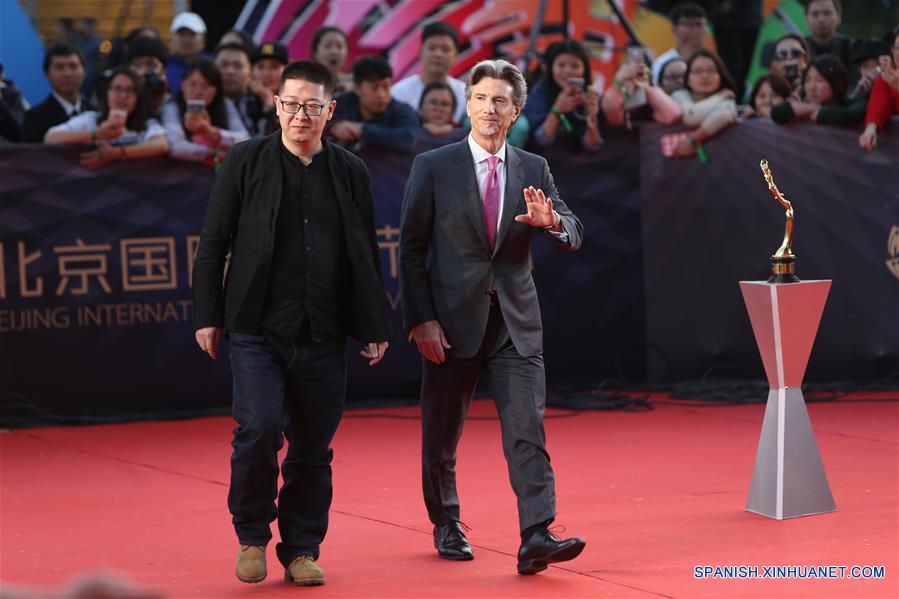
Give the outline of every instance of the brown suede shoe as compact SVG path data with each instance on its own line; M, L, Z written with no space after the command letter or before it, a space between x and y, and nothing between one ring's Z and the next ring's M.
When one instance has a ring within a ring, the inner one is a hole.
M260 546L240 545L240 549L238 555L236 570L236 574L239 580L246 583L257 583L263 581L267 576L265 546Z
M289 581L302 586L309 586L324 585L324 571L316 564L314 559L310 556L300 556L293 560L285 571L285 580Z

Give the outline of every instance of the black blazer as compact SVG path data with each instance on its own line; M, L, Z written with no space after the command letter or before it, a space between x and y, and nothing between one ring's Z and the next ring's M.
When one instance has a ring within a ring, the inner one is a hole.
M46 132L51 128L65 122L70 118L63 107L51 93L44 101L30 109L25 115L23 123L21 141L25 143L43 143ZM82 97L81 104L82 112L93 108L86 99Z
M260 325L272 260L277 217L282 194L282 178L280 158L281 130L269 136L252 139L236 145L230 149L217 176L210 196L193 270L194 320L195 328L215 326L238 332L256 334ZM361 159L340 147L323 140L327 145L328 163L342 219L351 271L346 278L349 284L349 314L345 315L348 335L362 342L384 341L391 337L394 329L391 311L383 286L375 227L369 173ZM222 283L226 254L230 249L231 257L224 289Z

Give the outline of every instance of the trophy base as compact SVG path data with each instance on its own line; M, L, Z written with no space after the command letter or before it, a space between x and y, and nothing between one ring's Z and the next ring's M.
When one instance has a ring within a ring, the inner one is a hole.
M801 282L795 270L796 255L790 255L788 256L771 256L772 270L772 275L766 282L770 284L780 284L797 283Z

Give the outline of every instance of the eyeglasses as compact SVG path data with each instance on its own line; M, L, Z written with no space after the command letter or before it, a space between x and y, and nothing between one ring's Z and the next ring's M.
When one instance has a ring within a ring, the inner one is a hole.
M673 82L678 81L684 81L684 74L666 74L661 78L665 81ZM694 72L695 73L698 71L694 70Z
M215 87L203 82L198 82L192 81L190 82L186 82L182 84L182 88L190 92L197 92L204 93L210 89L214 89Z
M306 116L319 116L326 105L313 103L302 103L291 101L285 101L279 97L282 108L287 114L297 114L302 109Z
M789 58L795 59L806 55L806 52L801 48L792 48L788 49L782 49L778 50L775 54L775 58L781 60L785 60Z
M115 85L110 87L108 90L114 94L130 96L132 95L136 95L137 93L135 89L131 87L127 87Z
M691 75L696 75L701 77L704 76L713 76L719 73L715 68L706 68L704 69L700 68L698 69L692 69L690 72Z
M450 101L442 101L431 99L426 99L425 104L433 108L448 109L452 109L454 104Z
M706 22L703 18L702 20L691 21L685 20L679 20L676 25L692 29L704 29L706 26Z

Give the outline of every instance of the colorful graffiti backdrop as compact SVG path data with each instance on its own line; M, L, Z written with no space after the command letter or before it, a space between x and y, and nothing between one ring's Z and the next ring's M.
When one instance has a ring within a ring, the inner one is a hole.
M322 25L336 26L348 34L352 51L350 61L357 56L370 53L382 53L389 57L397 79L419 72L420 30L429 22L440 20L454 25L460 33L462 49L452 73L458 77L478 61L499 56L515 61L521 66L538 13L539 0L365 0L284 0L280 2L257 1L248 3L236 25L254 33L256 41L279 39L288 46L292 59L309 57L311 34ZM611 78L628 42L628 33L605 0L571 0L568 4L567 32L569 37L584 42L591 52L593 69L599 84ZM670 47L673 40L667 20L653 12L639 8L637 0L623 0L617 4L643 40L651 47L657 43L662 50ZM536 44L537 51L564 37L565 10L562 1L552 0L546 5Z

